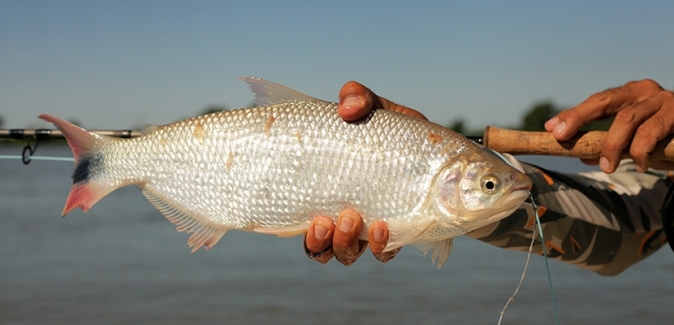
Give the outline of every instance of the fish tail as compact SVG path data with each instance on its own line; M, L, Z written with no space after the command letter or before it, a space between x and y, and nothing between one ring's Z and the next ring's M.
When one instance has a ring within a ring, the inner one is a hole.
M88 131L65 120L48 114L43 114L38 116L43 120L52 123L62 131L73 153L75 161L75 168L72 176L73 180L73 184L61 216L67 215L72 210L78 207L85 212L106 195L118 188L120 186L114 186L92 179L91 166L99 163L100 158L96 158L97 151L101 144L110 140L104 137Z

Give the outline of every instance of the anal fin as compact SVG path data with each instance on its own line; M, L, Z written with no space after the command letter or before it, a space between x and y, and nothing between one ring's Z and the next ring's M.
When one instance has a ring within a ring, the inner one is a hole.
M208 250L216 244L228 229L220 229L204 221L204 217L187 209L177 202L165 197L156 191L149 185L144 186L139 186L143 194L154 207L158 210L170 221L176 226L177 231L182 232L184 231L192 234L188 240L188 244L192 249L192 253L204 246Z

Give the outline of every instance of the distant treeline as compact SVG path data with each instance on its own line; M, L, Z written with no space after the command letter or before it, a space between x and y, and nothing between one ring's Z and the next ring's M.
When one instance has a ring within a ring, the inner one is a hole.
M519 125L493 125L495 126L512 129L531 131L544 131L544 123L564 108L558 107L550 101L545 101L534 104L531 108L525 110ZM455 131L468 136L481 136L484 131L484 126L479 129L467 129L464 119L456 119L445 126ZM614 119L609 119L591 123L582 128L584 130L607 130ZM209 105L202 110L199 115L227 110L229 108L225 105L216 104L218 105ZM2 116L0 116L0 128L4 125ZM254 107L255 103L251 103L248 107Z

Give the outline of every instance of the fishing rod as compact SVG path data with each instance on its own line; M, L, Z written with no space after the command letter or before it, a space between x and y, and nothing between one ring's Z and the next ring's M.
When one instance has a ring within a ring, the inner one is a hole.
M467 137L473 141L483 145L498 152L516 155L541 155L567 157L587 159L599 159L601 152L601 144L607 132L603 131L580 131L573 137L567 141L559 142L548 132L523 131L504 129L488 125L483 136ZM64 137L60 130L48 129L0 129L0 139L27 140L22 157L23 164L28 164L37 147L37 143L42 140L63 139ZM652 158L674 161L674 134L659 142L651 154ZM125 138L139 137L142 132L131 130L92 130L91 132L106 136ZM624 158L629 158L628 153L623 153ZM35 145L31 146L31 141L35 141Z
M46 160L71 161L74 159L61 157L45 157L33 156L36 150L40 141L59 139L65 139L64 135L60 130L50 129L0 129L0 139L20 140L24 140L26 143L20 156L4 156L0 155L0 159L21 159L26 166L33 160ZM132 138L141 136L141 131L127 130L91 130L91 132L106 136L124 138Z
M39 140L56 139L64 139L63 133L59 130L51 129L0 129L0 139L7 139L24 140L28 139L32 140L35 139ZM140 136L142 132L131 130L91 130L91 132L106 136L124 138L131 138Z
M567 157L586 159L599 159L601 152L601 145L607 133L606 131L578 131L571 139L561 142L556 140L551 133L543 131L542 132L510 130L489 126L488 125L482 138L484 145L498 152L507 153L515 155L541 155ZM655 159L674 161L674 135L670 135L659 141L650 155ZM629 152L624 151L621 158L630 158Z

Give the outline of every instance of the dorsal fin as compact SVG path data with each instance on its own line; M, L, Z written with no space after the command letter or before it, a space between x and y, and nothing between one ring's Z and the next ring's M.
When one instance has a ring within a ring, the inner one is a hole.
M157 129L159 126L160 125L150 124L144 124L140 131L142 136L150 133Z
M257 77L239 77L239 79L247 83L255 95L255 104L258 106L265 106L279 104L294 101L314 101L319 100L282 85Z

